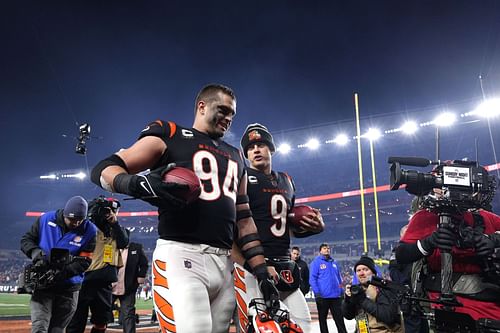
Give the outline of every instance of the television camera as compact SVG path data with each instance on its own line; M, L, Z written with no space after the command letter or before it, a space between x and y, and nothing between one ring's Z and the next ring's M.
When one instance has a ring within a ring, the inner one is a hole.
M17 290L18 294L31 294L36 290L46 289L55 285L58 281L65 266L73 260L73 256L71 256L68 249L56 248L52 248L48 260L44 260L33 264L26 265L19 277L18 288Z
M472 317L464 313L443 310L435 308L429 313L424 313L420 305L420 302L432 303L446 306L447 304L441 300L432 300L425 298L415 297L409 286L393 282L373 275L369 284L381 289L385 289L390 291L395 294L402 308L406 307L419 309L420 313L424 314L425 318L430 320L433 329L435 333L500 333L500 321L483 318L475 322Z

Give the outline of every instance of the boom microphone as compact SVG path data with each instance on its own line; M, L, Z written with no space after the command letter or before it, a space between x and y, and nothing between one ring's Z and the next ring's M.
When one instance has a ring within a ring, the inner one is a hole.
M425 167L431 165L429 164L434 164L433 161L424 158L416 157L389 157L388 159L388 163L399 163L402 165L408 165L412 166Z

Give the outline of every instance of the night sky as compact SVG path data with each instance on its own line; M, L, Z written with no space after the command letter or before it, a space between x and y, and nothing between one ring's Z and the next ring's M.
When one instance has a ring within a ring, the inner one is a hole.
M201 86L212 81L232 86L238 97L238 110L231 133L238 138L248 123L257 121L267 125L273 132L354 118L352 96L355 91L360 94L362 117L399 112L416 112L437 106L481 99L478 76L482 75L486 95L500 96L500 2L495 0L483 1L294 1L10 1L2 3L0 11L0 95L2 155L1 172L2 193L1 225L20 218L30 204L22 199L29 197L30 188L24 182L51 171L91 166L105 156L134 142L140 130L149 122L159 118L190 126L193 118L194 97ZM91 123L94 138L89 142L87 159L74 153L75 140L69 137L77 135L77 123Z

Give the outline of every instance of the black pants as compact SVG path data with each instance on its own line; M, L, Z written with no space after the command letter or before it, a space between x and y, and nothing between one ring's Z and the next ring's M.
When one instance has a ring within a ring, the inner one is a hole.
M96 281L92 281L90 282L84 282L79 293L77 309L69 325L66 330L67 333L84 333L87 322L89 309L90 308L91 313L91 318L90 320L92 324L105 325L109 322L110 317L112 317L112 294L111 283Z
M318 313L320 329L320 333L329 333L327 323L328 311L330 311L332 315L339 333L347 333L347 332L342 314L341 306L342 302L342 298L316 298L316 302Z
M135 309L136 297L135 299L136 293L132 292L124 295L114 296L120 300L120 321L123 327L123 333L136 333L136 307Z

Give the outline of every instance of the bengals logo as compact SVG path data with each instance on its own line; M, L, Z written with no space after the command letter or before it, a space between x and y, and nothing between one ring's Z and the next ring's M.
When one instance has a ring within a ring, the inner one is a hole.
M280 273L281 277L285 283L292 284L294 281L294 277L293 279L292 272L289 270L282 270Z
M248 133L248 137L250 141L260 140L261 138L261 134L256 130L254 130Z

